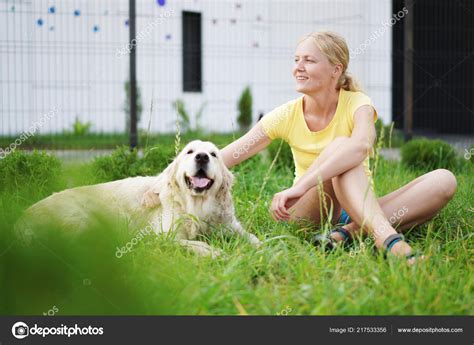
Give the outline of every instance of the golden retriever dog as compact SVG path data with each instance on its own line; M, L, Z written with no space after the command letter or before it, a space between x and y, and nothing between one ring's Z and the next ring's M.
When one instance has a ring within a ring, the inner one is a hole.
M216 257L220 252L204 242L196 240L199 235L207 235L218 225L229 232L246 238L256 247L261 243L256 236L245 231L235 216L231 191L233 176L222 161L219 150L213 143L196 140L188 143L169 166L158 176L148 177L133 177L106 183L69 189L49 196L30 207L17 225L21 229L30 229L39 223L55 221L67 229L81 230L86 229L93 215L98 211L126 220L134 229L147 223L156 234L173 232L173 236L179 243L200 255Z

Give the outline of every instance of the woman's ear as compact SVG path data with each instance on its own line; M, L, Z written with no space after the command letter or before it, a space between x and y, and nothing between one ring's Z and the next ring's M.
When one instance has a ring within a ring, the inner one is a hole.
M339 78L343 73L343 65L341 64L338 64L334 65L334 74L336 78Z

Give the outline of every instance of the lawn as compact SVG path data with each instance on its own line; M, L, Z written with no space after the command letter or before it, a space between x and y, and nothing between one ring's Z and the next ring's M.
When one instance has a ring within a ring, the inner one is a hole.
M113 149L119 145L129 145L129 135L124 133L96 133L88 132L80 134L75 134L67 131L63 133L47 134L38 134L29 137L20 147L23 149L79 150L84 149L88 150L93 149ZM226 143L235 137L239 137L242 133L230 133L222 134L202 133L198 131L188 131L182 134L181 141L187 142L196 138L205 138L212 141L218 145ZM175 133L148 134L146 130L138 130L139 143L153 145L163 145L173 144L175 137ZM379 137L383 126L385 132L384 141L385 146L396 147L400 147L403 142L403 136L401 130L392 128L392 125L383 125L381 121L376 122L376 129ZM20 133L14 136L0 136L0 148L7 148L20 137Z
M326 253L314 248L306 239L314 233L328 228L328 224L303 226L274 222L267 211L273 194L291 185L293 171L281 164L270 170L271 160L268 155L263 154L246 161L234 169L235 181L233 192L237 215L244 227L265 242L260 249L254 249L242 239L221 237L219 230L208 239L214 246L223 250L224 255L214 260L193 255L166 238L150 235L137 242L131 251L117 259L116 251L136 236L126 223L100 215L90 230L74 237L53 227L35 235L34 240L26 245L13 236L13 225L23 209L54 191L97 182L91 164L63 164L58 178L51 184L31 183L14 179L9 187L0 189L1 215L0 270L2 295L0 305L0 314L114 315L118 314L227 315L245 314L272 315L446 315L474 314L473 250L474 184L473 164L465 164L457 171L458 189L455 197L441 213L426 224L409 231L406 238L412 246L428 256L427 262L409 267L401 260L390 257L385 259L370 246L361 247L356 243L349 249ZM418 175L398 163L379 159L375 180L377 195L383 195L414 179Z

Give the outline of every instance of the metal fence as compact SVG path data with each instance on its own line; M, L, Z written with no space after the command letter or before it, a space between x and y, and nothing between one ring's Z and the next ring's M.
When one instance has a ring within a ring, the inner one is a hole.
M393 119L401 128L408 109L413 113L412 127L415 134L446 137L456 135L474 135L474 86L471 79L474 74L474 2L458 0L454 1L397 0L393 2L396 8L408 3L412 17L411 25L406 25L409 21L404 21L404 25L394 26L393 37ZM411 102L407 105L402 102L407 93L407 88L412 90ZM411 46L407 47L407 37L411 37ZM411 73L405 74L407 65Z
M250 85L253 96L253 119L298 96L291 75L295 45L303 34L313 31L332 30L340 33L346 38L351 50L350 71L359 79L376 106L380 117L386 123L396 120L396 125L402 129L405 113L403 68L407 60L403 38L406 32L404 2L397 0L276 1L158 0L136 0L136 41L129 41L129 0L33 0L0 0L0 136L16 136L33 126L37 127L36 135L63 134L83 129L96 133L126 133L129 123L128 83L130 74L130 51L135 47L137 54L136 67L138 94L138 128L156 133L173 132L176 112L172 105L177 99L182 99L191 117L191 127L199 126L210 132L230 132L236 130L237 102L243 89ZM431 133L473 134L473 37L474 26L472 3L465 1L416 1L408 10L413 16L414 53L413 64L413 130ZM186 26L186 13L198 14L201 30L199 49L201 72L195 77L196 69L183 54ZM201 81L201 90L186 91L185 82L194 78ZM202 117L196 118L199 108L204 108Z

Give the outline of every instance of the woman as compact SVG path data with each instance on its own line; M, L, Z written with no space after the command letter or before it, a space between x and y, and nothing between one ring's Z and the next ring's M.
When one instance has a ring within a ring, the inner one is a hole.
M411 248L393 226L402 231L423 223L438 213L453 196L456 190L456 179L450 171L441 169L433 171L417 178L401 188L381 198L375 197L368 161L376 135L374 123L378 116L369 97L362 93L347 71L349 60L349 51L345 40L339 35L329 32L315 32L302 39L296 48L293 75L296 81L296 90L304 95L277 108L265 116L246 134L226 147L222 151L224 162L229 168L256 154L270 144L273 139L282 138L291 146L296 169L293 187L278 193L273 197L271 211L274 219L280 221L304 218L320 223L320 203L317 185L322 182L327 205L333 205L334 221L344 224L331 232L328 239L333 245L341 241L349 241L361 230L374 236L376 247L407 258L409 264L415 263L416 258Z

